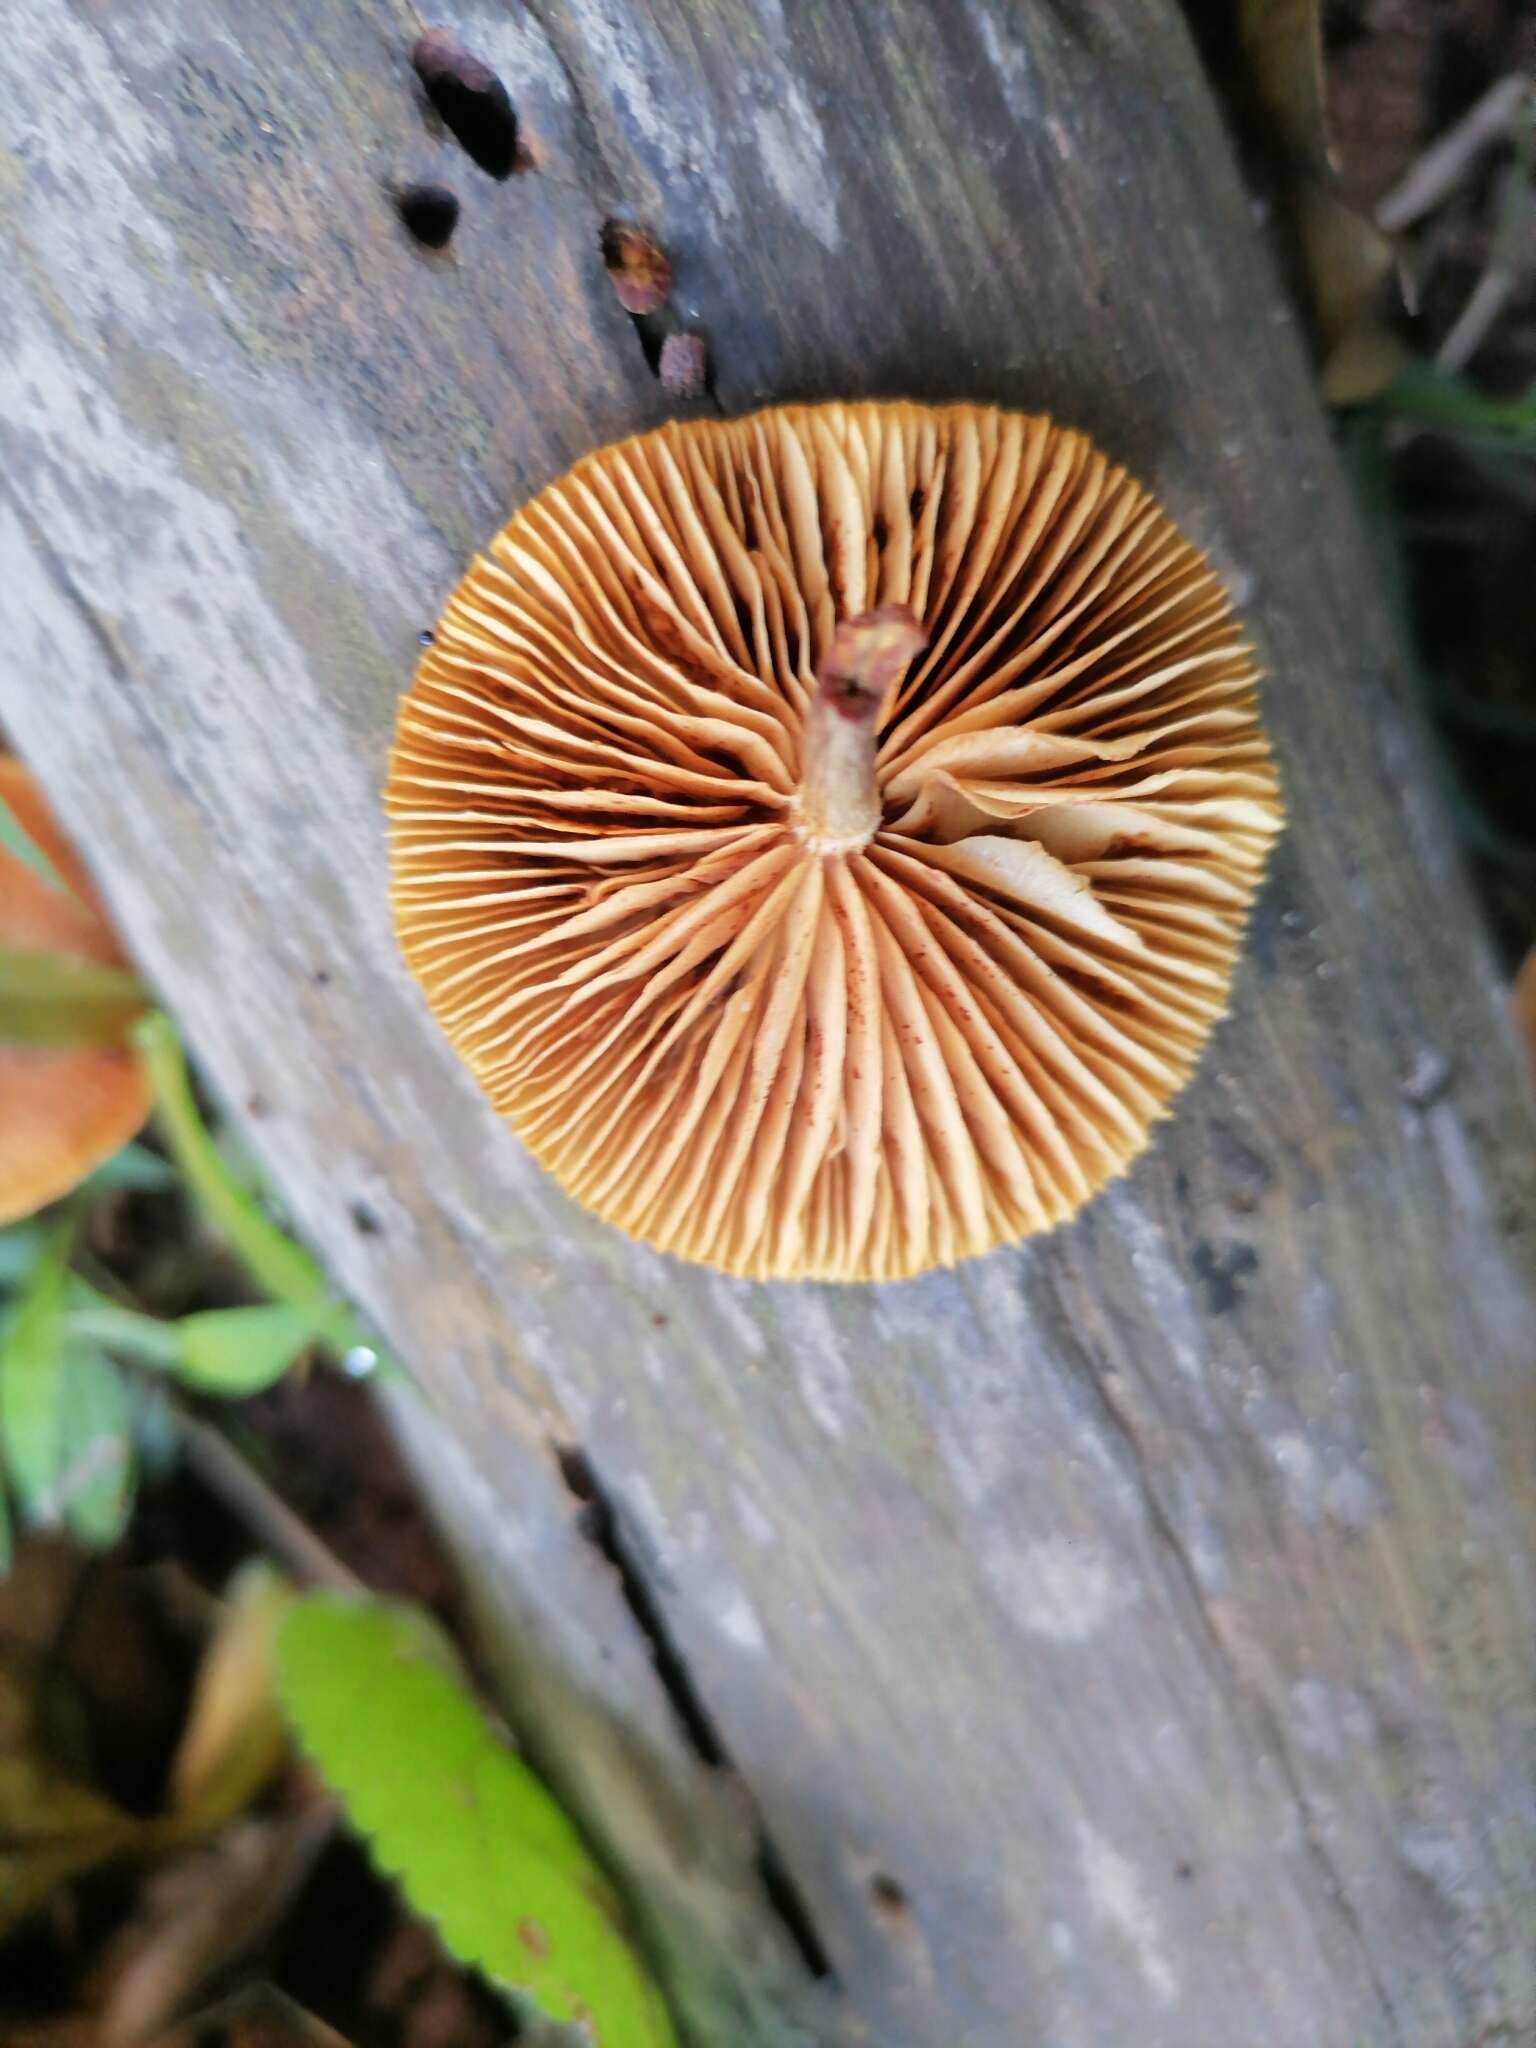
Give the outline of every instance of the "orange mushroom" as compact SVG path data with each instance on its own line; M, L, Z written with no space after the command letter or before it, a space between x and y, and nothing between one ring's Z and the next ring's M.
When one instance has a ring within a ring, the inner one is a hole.
M138 1131L151 1107L150 1085L133 1051L118 1045L51 1046L6 1044L0 1029L0 1225L15 1221L65 1194ZM85 871L20 760L0 754L0 798L66 887L40 877L18 854L0 845L0 945L29 953L52 954L111 967L130 965Z
M1141 1151L1224 1009L1242 928L1281 817L1275 770L1257 715L1255 666L1217 575L1141 487L1075 431L988 408L853 403L776 408L738 421L677 423L592 454L519 511L455 590L402 708L389 776L394 910L405 955L450 1038L529 1149L595 1213L655 1246L753 1278L894 1279L985 1251L1063 1220Z

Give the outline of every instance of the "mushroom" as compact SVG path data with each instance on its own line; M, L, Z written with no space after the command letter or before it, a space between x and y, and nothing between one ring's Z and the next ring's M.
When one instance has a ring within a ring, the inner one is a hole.
M1044 418L964 405L853 403L778 407L741 420L678 422L593 453L517 512L451 597L401 710L388 781L395 919L405 955L450 1039L528 1148L581 1203L639 1239L736 1275L853 1280L903 1278L1054 1226L1139 1155L1224 1009L1245 919L1281 817L1276 774L1256 711L1256 668L1218 576L1140 485L1079 435Z
M135 1054L125 1046L98 1044L74 1046L0 1044L0 1226L14 1221L63 1196L139 1130L151 1107L150 1085ZM26 952L55 954L111 967L129 965L90 880L23 764L14 757L0 755L0 799L64 885L46 880L14 852L0 845L0 945Z

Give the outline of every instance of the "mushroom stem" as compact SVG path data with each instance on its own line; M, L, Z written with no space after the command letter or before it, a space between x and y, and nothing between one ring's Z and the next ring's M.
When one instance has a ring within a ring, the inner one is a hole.
M806 721L802 778L797 808L799 830L812 846L824 853L852 851L868 843L880 826L882 811L876 768L876 735L890 696L913 657L928 643L914 612L905 604L888 604L841 622L817 672L817 690Z

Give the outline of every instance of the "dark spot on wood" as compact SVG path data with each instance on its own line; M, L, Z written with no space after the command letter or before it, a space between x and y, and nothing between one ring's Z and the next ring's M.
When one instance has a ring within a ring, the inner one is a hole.
M395 194L395 206L401 220L414 239L425 247L435 250L444 248L451 238L459 218L460 204L458 197L450 188L437 184L415 184L402 189Z
M676 327L676 316L667 308L663 308L658 314L628 315L648 368L653 376L660 376L661 353L667 337Z
M1210 1147L1220 1174L1227 1203L1235 1211L1246 1214L1254 1211L1275 1183L1275 1169L1228 1120L1217 1117L1212 1119L1209 1129Z
M1204 1291L1207 1312L1213 1316L1227 1315L1240 1305L1243 1298L1243 1282L1259 1268L1259 1255L1252 1245L1240 1241L1231 1243L1220 1253L1206 1240L1201 1240L1194 1248L1191 1261L1193 1270Z
M265 1097L258 1093L253 1093L246 1100L246 1114L256 1121L271 1115L271 1105Z
M330 986L332 978L330 971L325 969L315 969L313 979L315 986L322 989Z
M596 1498L596 1482L585 1454L579 1447L555 1446L557 1464L562 1479L574 1498L586 1505Z
M1182 1882L1188 1882L1192 1880L1195 1873L1193 1863L1184 1860L1176 1866L1175 1876Z
M424 648L429 647L435 644L435 631L431 628L424 628L418 636L418 644Z
M663 1329L669 1327L670 1319L667 1315L661 1312L654 1312L651 1318L652 1326L658 1329Z
M909 1911L909 1903L904 1887L891 1874L881 1871L873 1874L869 1881L871 1896L878 1911L885 1916L903 1916Z
M382 1223L374 1211L364 1201L358 1200L349 1205L349 1213L352 1223L360 1235L372 1238L382 1237L383 1233Z
M433 108L472 161L491 177L504 181L519 165L517 117L507 90L493 69L465 48L450 30L436 26L420 36L412 48L411 62Z

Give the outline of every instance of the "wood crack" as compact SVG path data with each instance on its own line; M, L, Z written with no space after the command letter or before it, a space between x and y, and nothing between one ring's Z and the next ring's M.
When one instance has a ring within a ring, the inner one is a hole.
M552 1444L562 1480L580 1505L579 1529L616 1572L626 1605L650 1647L655 1671L689 1746L707 1767L729 1773L740 1789L756 1833L756 1868L770 1907L783 1926L810 1977L824 1984L834 1979L828 1951L800 1889L768 1827L758 1801L736 1767L667 1622L657 1596L637 1560L633 1543L626 1539L615 1502L599 1480L585 1451L577 1445Z

